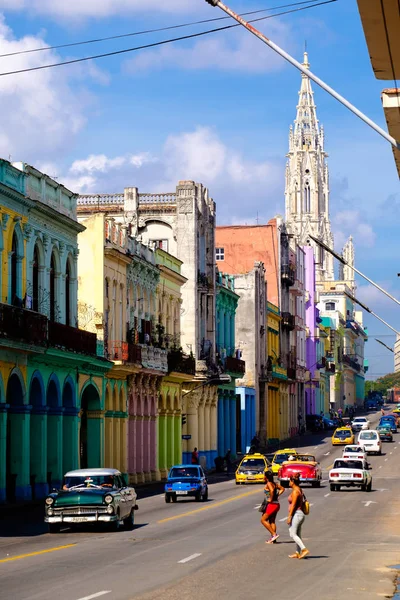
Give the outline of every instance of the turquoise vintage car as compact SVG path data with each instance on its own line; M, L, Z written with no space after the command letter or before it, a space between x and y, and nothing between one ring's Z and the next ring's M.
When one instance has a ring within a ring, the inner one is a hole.
M114 530L118 529L121 524L128 530L134 527L134 513L138 508L136 491L131 487L127 486L123 475L115 469L96 468L98 469L85 469L70 471L65 474L62 489L50 493L45 500L45 521L49 526L49 533L58 533L63 525L71 526L84 523L109 523Z

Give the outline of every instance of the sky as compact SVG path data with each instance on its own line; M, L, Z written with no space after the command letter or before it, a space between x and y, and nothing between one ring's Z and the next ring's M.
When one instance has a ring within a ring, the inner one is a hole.
M171 192L182 178L195 180L207 186L217 205L218 224L264 223L277 214L284 214L284 177L289 127L295 117L301 73L242 28L235 28L201 37L88 62L2 77L0 88L0 157L32 164L78 193L115 193L133 185L143 192ZM331 220L336 249L340 250L349 235L354 235L357 268L396 297L400 297L400 262L397 257L400 204L399 182L390 144L313 83L318 119L325 129L325 147L329 155ZM0 73L130 48L227 25L227 20L86 45L52 49L47 47L222 17L224 13L199 0L0 0L0 55L45 46L45 51L2 57ZM380 82L374 78L355 0L341 0L268 19L254 25L297 59L301 60L306 42L312 71L380 125L386 128L379 92L385 87L392 87L394 82ZM370 336L366 346L370 379L393 371L393 354L375 341L379 339L393 348L394 332L368 314L364 321ZM357 297L396 329L400 330L400 306L359 277ZM291 5L296 0L228 0L229 6L239 12ZM263 13L252 18L306 7L300 4Z

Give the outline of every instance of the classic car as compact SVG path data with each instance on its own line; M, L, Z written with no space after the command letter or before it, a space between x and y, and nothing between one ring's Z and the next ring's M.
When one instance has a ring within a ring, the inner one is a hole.
M357 442L361 446L362 446L367 453L374 453L381 454L382 444L379 434L376 430L370 430L366 431L360 431Z
M393 440L393 434L392 432L389 424L385 424L381 425L378 425L376 429L377 433L378 432L379 436L382 441L392 442Z
M319 464L313 455L307 454L297 454L297 455L290 457L290 459L282 464L278 473L278 478L281 485L287 487L289 483L290 476L296 473L300 473L300 479L301 483L310 483L314 487L320 487L322 476L322 472Z
M205 474L201 466L195 465L187 465L183 464L173 466L170 470L167 481L165 485L165 502L168 503L172 501L176 502L178 497L186 497L190 496L194 497L196 501L208 500L208 486Z
M400 414L395 412L391 412L386 415L385 416L394 418L396 423L397 427L400 427Z
M276 451L273 457L271 465L271 470L275 476L277 475L282 464L290 458L288 457L297 455L297 450L295 449L286 448L281 450Z
M49 526L49 533L57 533L64 524L71 526L84 523L109 523L113 529L117 529L122 524L128 530L134 527L134 512L138 509L135 489L126 485L124 476L117 469L101 468L93 469L83 469L67 472L64 477L62 488L49 494L45 501L45 521Z
M255 453L253 454L245 455L241 461L235 473L236 485L248 483L264 483L264 472L270 468L271 464L269 460L263 455L259 453Z
M347 459L354 460L352 459L363 460L367 460L367 455L364 449L360 446L356 444L352 445L347 445L343 450L342 457L343 459Z
M353 432L357 432L361 430L366 430L370 428L370 421L364 416L358 416L360 417L355 417L351 423L351 425Z
M338 427L335 431L332 437L332 445L346 445L354 443L354 435L350 427Z
M390 416L384 415L386 416L382 416L379 422L379 425L388 425L393 433L397 433L397 420L394 416Z
M333 467L329 472L330 491L339 491L341 487L359 487L364 491L370 492L372 489L372 477L367 462L362 460L349 459L345 460L343 459L335 459Z

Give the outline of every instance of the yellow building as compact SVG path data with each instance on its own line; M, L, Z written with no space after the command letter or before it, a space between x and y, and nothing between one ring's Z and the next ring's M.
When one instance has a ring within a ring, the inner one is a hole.
M280 365L280 324L281 318L279 308L268 301L267 306L267 352L268 356L267 367L268 393L267 428L267 433L269 445L275 443L279 440L284 439L288 437L289 422L289 396L287 382L287 373L285 368Z

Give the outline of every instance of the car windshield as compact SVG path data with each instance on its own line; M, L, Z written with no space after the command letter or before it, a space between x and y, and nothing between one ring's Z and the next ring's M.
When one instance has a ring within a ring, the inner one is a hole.
M336 431L334 435L339 438L346 438L351 436L351 432L348 430L338 430L340 431Z
M360 433L360 439L367 440L373 440L377 438L377 434L375 432L371 431L365 431Z
M349 460L343 461L345 460L336 460L334 464L334 468L351 469L361 469L362 471L363 465L361 461Z
M378 428L381 431L388 431L389 433L390 429L390 425L388 424L381 424L383 425L379 425Z
M247 458L249 459L244 459L241 464L240 467L244 469L252 469L256 468L257 469L262 468L263 470L266 466L265 461L261 458L253 459L255 458Z
M362 452L362 449L360 447L352 446L346 446L344 452L347 453L358 453Z
M354 422L365 422L368 420L364 417L356 417L354 420Z
M273 462L276 464L281 464L284 462L289 460L289 457L293 457L295 461L296 459L296 454L294 453L283 453L275 455L274 460Z
M199 476L199 472L197 468L193 467L187 467L183 468L173 468L171 469L169 477L172 478L187 478L185 477L198 478Z
M119 488L117 479L110 475L90 475L88 476L67 476L64 478L63 487L64 490L81 489L91 489L95 488L102 489L117 489Z
M315 457L311 455L301 455L299 454L295 456L295 461L298 462L315 462Z

